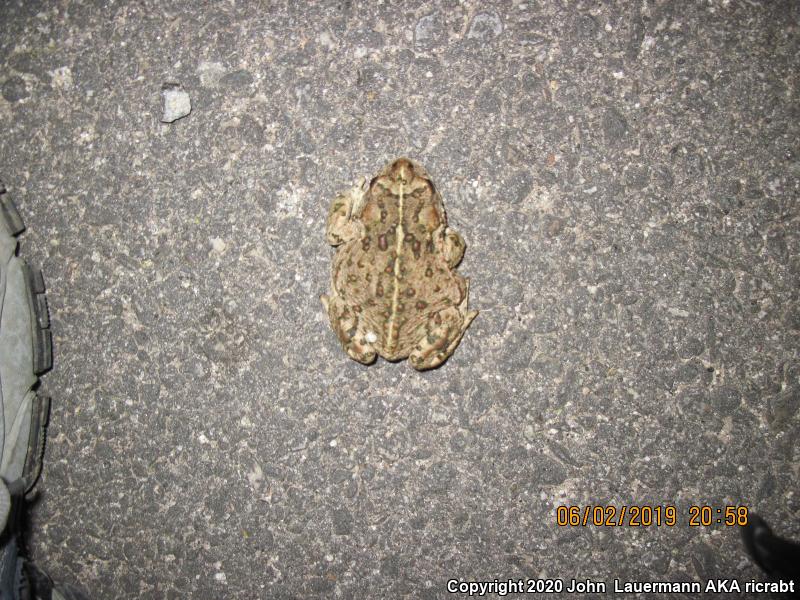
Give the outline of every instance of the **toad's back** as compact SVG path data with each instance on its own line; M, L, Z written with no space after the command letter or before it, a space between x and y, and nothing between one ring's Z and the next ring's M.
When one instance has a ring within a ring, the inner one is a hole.
M381 355L390 360L407 357L417 342L420 330L439 310L459 303L465 294L465 280L450 269L442 251L446 222L443 204L426 171L420 166L406 159L397 159L371 181L361 212L361 221L364 227L362 236L349 242L341 251L343 255L334 273L334 285L350 299L364 324L368 338Z

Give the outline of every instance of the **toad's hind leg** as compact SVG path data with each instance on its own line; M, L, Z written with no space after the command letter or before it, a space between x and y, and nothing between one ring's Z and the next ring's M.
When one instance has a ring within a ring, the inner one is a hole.
M408 357L414 369L423 370L434 368L443 363L454 351L460 342L466 330L477 315L478 311L467 311L468 295L468 279L467 281L467 290L462 301L458 307L452 306L443 309L431 317L422 331L419 342Z
M346 353L353 359L363 364L370 364L375 361L377 355L372 343L368 338L367 332L364 331L357 314L342 299L335 295L331 297L324 295L320 297L330 320L331 325Z

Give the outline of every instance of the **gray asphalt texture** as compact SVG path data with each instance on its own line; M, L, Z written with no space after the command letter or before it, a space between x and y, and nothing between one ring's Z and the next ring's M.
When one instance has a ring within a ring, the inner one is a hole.
M21 252L44 269L52 320L55 366L43 386L54 398L43 474L31 516L30 552L55 579L80 585L95 598L444 598L447 580L542 578L703 582L710 578L765 579L743 551L736 526L689 527L690 505L747 505L786 537L800 538L800 349L798 193L800 186L800 2L702 2L335 2L315 3L5 2L0 5L0 175L28 225ZM331 249L323 239L326 214L333 194L403 154L422 162L442 192L450 221L468 243L460 272L471 278L471 307L482 311L444 367L420 374L403 362L359 366L341 351L317 297L329 289ZM646 527L556 526L557 505L676 506L678 524ZM177 82L192 100L192 114L169 124L160 123L162 85Z

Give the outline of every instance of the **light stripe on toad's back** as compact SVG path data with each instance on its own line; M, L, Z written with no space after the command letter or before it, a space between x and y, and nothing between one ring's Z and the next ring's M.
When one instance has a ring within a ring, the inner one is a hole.
M401 285L401 270L404 258L403 247L405 241L404 224L404 199L406 175L405 165L401 165L396 175L397 179L397 222L395 230L396 243L395 250L396 258L393 273L394 278L391 314L386 326L387 331L385 344L387 352L394 354L398 339L398 315L401 307L399 300Z

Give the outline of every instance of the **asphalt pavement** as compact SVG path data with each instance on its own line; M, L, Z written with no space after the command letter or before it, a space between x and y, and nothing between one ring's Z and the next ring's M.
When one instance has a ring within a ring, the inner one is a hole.
M448 598L448 585L508 580L569 586L572 579L608 585L574 597L607 598L615 582L765 581L742 547L738 525L725 522L727 506L757 513L784 537L800 539L800 215L799 2L700 2L154 2L1 2L0 10L0 176L28 226L21 253L43 267L52 323L55 362L42 387L53 399L44 468L30 516L30 552L54 579L80 585L95 598ZM423 163L442 193L450 222L468 244L459 272L471 278L470 306L481 312L443 367L419 374L406 363L356 364L342 351L318 300L329 288L332 250L324 240L325 219L333 195L400 155ZM658 597L695 597L672 590Z

